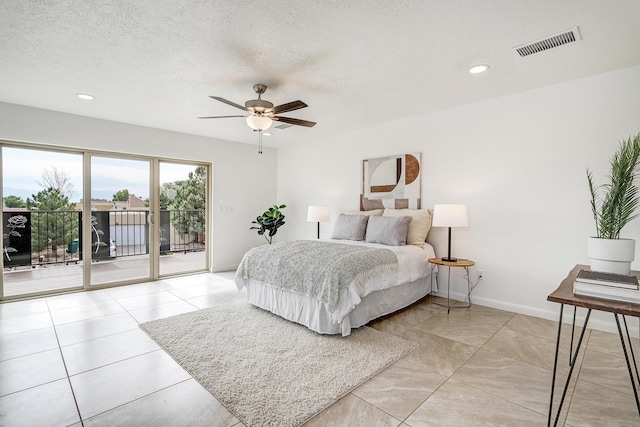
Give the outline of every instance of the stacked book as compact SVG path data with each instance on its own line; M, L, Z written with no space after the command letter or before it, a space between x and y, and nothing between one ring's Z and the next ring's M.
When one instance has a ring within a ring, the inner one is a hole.
M640 290L638 278L632 275L624 275L594 271L585 270L581 270L576 277L573 288L575 294L636 303L640 303Z

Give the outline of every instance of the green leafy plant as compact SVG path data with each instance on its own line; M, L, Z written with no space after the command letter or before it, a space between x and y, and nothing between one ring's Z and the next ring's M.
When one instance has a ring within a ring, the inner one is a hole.
M277 233L278 228L285 224L284 218L285 217L280 210L287 207L284 205L273 205L260 216L257 217L255 221L252 221L252 224L257 224L249 229L258 229L258 234L264 236L268 243L271 244L273 236Z
M636 179L640 173L640 134L623 141L610 160L610 167L609 182L594 187L591 170L587 169L588 184L591 195L591 205L596 227L598 238L613 239L619 239L621 230L625 225L638 216L636 212L640 202L640 195Z

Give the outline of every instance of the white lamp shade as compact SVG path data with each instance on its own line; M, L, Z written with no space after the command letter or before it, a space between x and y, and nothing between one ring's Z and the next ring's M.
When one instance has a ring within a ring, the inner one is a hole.
M254 130L258 131L262 130L263 131L271 127L272 123L273 122L271 118L264 116L254 115L250 115L246 117L247 124Z
M308 207L307 222L327 222L330 220L329 207L327 206L317 206L311 205Z
M434 204L432 226L437 227L467 227L468 225L467 210L466 205L460 204Z

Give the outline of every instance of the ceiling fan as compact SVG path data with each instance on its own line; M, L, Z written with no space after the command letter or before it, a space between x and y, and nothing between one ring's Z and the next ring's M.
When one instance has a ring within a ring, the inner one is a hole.
M267 86L263 84L254 84L253 89L258 95L258 99L246 101L244 107L221 97L214 96L210 96L211 98L245 111L249 113L248 117L244 115L223 116L197 117L200 119L225 118L246 117L247 124L255 131L259 132L259 153L262 153L262 131L270 128L274 121L278 121L294 125L309 127L313 127L316 122L280 116L278 114L284 113L307 107L307 104L299 100L287 103L274 107L273 103L261 99L261 95L266 92Z
M317 123L315 122L280 116L276 116L279 114L307 107L307 104L299 100L280 105L274 107L273 103L261 99L261 95L267 90L267 86L263 84L254 84L253 89L258 95L258 99L246 101L244 107L221 97L214 96L210 96L211 98L227 104L250 113L246 118L247 122L252 129L257 130L265 130L269 128L274 120L299 126L312 127ZM198 117L201 119L220 118L245 117L244 115L237 115L235 116L224 116ZM267 118L270 120L255 120L252 118ZM262 125L265 127L259 126L253 125Z

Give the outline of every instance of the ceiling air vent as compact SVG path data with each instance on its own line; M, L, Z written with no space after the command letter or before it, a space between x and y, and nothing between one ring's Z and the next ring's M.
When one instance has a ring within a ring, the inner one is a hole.
M575 42L580 40L580 35L577 27L573 28L545 38L532 42L518 46L513 48L521 57L525 57L537 53L564 45Z

